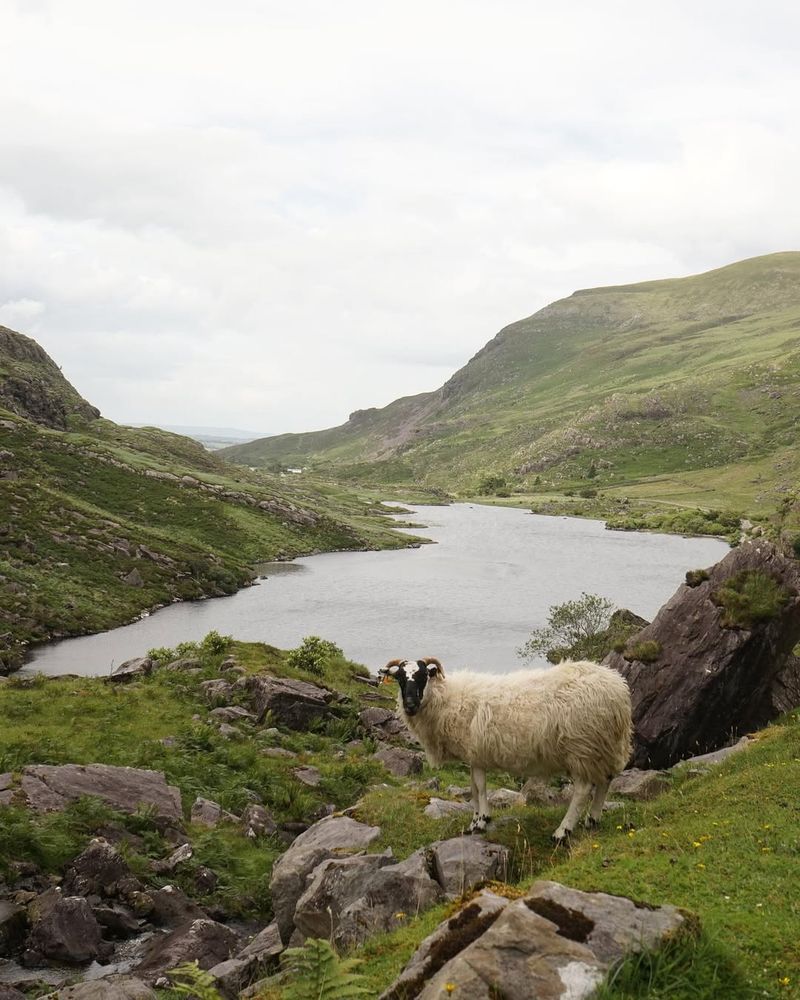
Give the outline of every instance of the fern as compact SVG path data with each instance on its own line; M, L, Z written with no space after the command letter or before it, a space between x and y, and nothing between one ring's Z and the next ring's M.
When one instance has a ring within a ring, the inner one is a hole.
M293 980L284 993L285 1000L346 1000L369 995L363 976L353 971L363 961L355 958L341 959L325 939L309 939L302 948L289 948L283 955L284 967Z
M200 968L197 960L191 962L187 962L169 971L169 975L173 978L172 991L197 1000L223 1000L215 985L216 981L210 973Z

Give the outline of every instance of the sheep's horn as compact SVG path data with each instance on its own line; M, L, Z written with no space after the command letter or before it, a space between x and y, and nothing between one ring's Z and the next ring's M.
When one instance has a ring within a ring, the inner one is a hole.
M400 666L404 661L400 659L394 659L389 661L386 665L378 670L378 674L387 674L390 668Z
M427 666L430 665L435 665L437 668L440 676L444 677L445 675L442 665L438 659L433 657L427 657L422 659L422 663Z

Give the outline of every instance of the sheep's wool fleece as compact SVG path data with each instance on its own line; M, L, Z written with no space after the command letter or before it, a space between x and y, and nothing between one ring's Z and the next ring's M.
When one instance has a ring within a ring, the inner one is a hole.
M521 776L565 774L594 784L606 781L625 767L631 752L631 705L628 684L615 670L587 661L565 661L549 669L517 671L506 675L466 672L431 677L426 686L421 709L413 718L404 714L401 697L398 702L402 716L421 743L432 766L439 766L449 760L458 760L484 770L504 770Z

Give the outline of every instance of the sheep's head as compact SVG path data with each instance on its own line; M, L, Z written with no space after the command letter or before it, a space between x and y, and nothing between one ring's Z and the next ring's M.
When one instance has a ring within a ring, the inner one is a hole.
M423 705L424 693L429 682L444 677L444 671L439 660L429 657L417 661L407 660L393 660L378 671L382 677L395 679L400 687L403 708L406 715L414 717Z

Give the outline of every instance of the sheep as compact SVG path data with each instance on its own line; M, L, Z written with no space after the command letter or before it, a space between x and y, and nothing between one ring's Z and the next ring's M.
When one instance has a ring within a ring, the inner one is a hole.
M552 837L557 844L568 839L592 795L586 826L591 827L598 824L611 780L625 767L631 752L631 697L626 681L614 670L589 661L564 661L550 669L522 670L503 675L460 672L446 678L441 663L433 656L418 660L392 660L378 672L387 680L391 677L399 682L398 707L409 728L419 740L433 768L447 761L462 761L470 766L473 814L470 832L483 832L490 820L486 789L486 770L505 770L521 777L568 775L575 789L565 816Z

